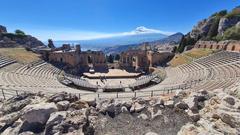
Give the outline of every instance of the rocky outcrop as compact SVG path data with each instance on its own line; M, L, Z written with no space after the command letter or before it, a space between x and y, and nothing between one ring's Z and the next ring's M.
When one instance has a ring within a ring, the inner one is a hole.
M40 94L23 94L8 100L0 104L1 109L0 126L0 134L6 135L25 134L43 134L47 135L60 134L123 134L144 134L152 132L165 134L166 133L176 134L184 124L191 121L186 112L182 111L175 111L175 108L166 106L164 105L164 101L158 98L152 98L148 100L137 98L128 101L124 101L115 99L102 100L98 101L94 100L90 100L84 101L79 99L75 96L67 93L59 93L51 96L47 96ZM119 125L122 125L121 131L117 129ZM142 129L136 132L136 128ZM163 130L162 127L166 127Z
M225 93L222 89L218 89L213 92L207 93L203 101L202 107L198 109L198 113L200 117L196 124L189 123L182 127L183 128L179 131L178 135L186 135L190 134L194 135L201 134L238 134L240 131L240 109L239 111L240 102L238 98L229 95ZM190 115L193 113L192 110L189 110L188 113Z
M19 35L11 33L7 33L6 27L0 25L0 47L16 47L23 46L21 47L33 48L41 46L45 46L41 41L34 37L30 35Z
M6 33L7 31L6 27L5 27L1 25L0 26L0 35L2 33Z
M155 97L146 99L138 98L134 98L130 100L111 99L101 100L94 100L84 101L75 96L65 93L59 93L51 96L47 96L40 94L23 94L8 100L0 103L0 134L4 135L27 134L42 134L46 135L65 134L86 134L90 135L94 134L98 135L107 134L174 134L182 135L207 134L238 134L240 130L240 101L233 93L239 90L236 87L235 89L227 90L220 89L209 92L207 91L191 92L180 91L174 96L172 100L165 100Z
M239 35L240 11L240 7L236 7L231 11L227 12L227 10L223 10L219 12L215 13L209 17L200 21L194 26L192 30L183 37L178 48L178 52L183 52L185 48L186 50L192 47L199 41L216 41L235 40L239 40L240 34Z
M240 17L224 18L226 17L222 18L221 18L219 23L218 30L218 34L222 36L223 36L224 33L226 29L227 29L235 25L239 22L240 22Z
M213 23L215 18L214 17L210 17L210 18L202 20L203 21L198 22L198 23L197 25L193 27L192 31L190 33L190 37L197 40L198 39L202 37L205 37L209 31L210 28Z

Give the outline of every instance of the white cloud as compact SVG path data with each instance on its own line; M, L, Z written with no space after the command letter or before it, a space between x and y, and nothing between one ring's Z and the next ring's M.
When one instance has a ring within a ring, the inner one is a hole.
M143 26L139 26L141 27L137 27L135 30L128 32L110 33L105 33L88 31L84 31L66 30L31 30L27 31L26 29L26 33L28 33L38 38L43 41L46 41L50 38L54 40L89 40L94 39L107 38L121 36L134 35L150 33L159 33L167 35L170 35L174 33L175 32L168 32L155 29L150 29Z

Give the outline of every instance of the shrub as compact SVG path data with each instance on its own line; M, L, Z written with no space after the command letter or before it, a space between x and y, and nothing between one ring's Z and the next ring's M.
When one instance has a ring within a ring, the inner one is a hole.
M194 45L195 44L197 40L194 39L190 37L189 32L187 35L183 37L181 41L179 47L178 45L177 51L181 53L182 52L183 52L185 47L190 45Z
M217 12L210 16L213 17L222 17L226 15L227 15L228 11L227 13L227 10L222 10L218 12Z
M232 18L238 16L236 17L240 17L240 7L235 7L237 8L234 8L231 12L224 16L227 18Z
M215 17L213 23L211 25L209 30L207 34L207 40L212 40L213 37L217 36L218 32L218 28L220 19L220 17Z
M15 29L15 34L18 35L25 36L25 33L22 31L18 29L16 31Z
M223 40L230 40L228 39L236 40L240 40L240 27L238 27L234 26L230 28L225 31L223 36Z

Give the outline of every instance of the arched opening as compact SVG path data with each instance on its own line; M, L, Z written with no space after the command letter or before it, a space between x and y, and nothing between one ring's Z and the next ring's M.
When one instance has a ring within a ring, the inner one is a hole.
M204 45L204 48L206 48L206 45Z
M91 64L92 62L92 57L90 56L88 56L88 63Z
M60 58L60 62L63 62L63 60L64 59Z
M213 45L211 45L210 48L211 50L213 47Z
M227 45L225 45L224 48L224 50L227 50Z
M220 46L218 44L216 49L219 49Z
M236 50L235 49L235 45L233 46L232 47L232 51Z

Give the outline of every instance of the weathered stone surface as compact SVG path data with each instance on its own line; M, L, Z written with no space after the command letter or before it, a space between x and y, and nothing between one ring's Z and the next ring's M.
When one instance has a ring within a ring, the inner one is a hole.
M55 47L53 43L52 39L48 39L48 47L54 49Z
M144 135L159 135L157 133L153 132L149 132Z
M57 111L57 106L53 103L38 103L40 104L35 104L26 106L23 110L23 114L21 118L24 122L23 127L22 125L21 130L22 132L26 131L41 132L43 130L44 126L45 125L47 121L50 116L50 114L56 111Z
M229 97L225 97L224 100L226 102L230 105L234 105L235 103L235 99L233 97L227 96Z
M141 104L137 102L136 102L134 103L133 104L131 108L130 107L130 112L134 112L138 113L142 111L145 107L145 105L143 104Z
M75 102L74 102L69 105L69 108L72 108L78 110L85 108L88 108L89 106L87 102L80 100Z
M13 112L15 113L8 114L2 117L0 117L0 132L3 131L10 126L16 121L20 118L21 114L20 112Z
M26 106L19 108L19 112L8 111L0 117L0 134L6 135L25 134L43 134L47 135L68 134L111 134L116 133L121 134L145 134L151 131L158 134L177 134L181 135L208 134L238 134L240 130L240 100L233 95L226 94L231 91L229 90L218 89L211 92L201 91L188 93L177 96L178 100L174 104L173 100L166 101L163 106L161 99L134 99L131 101L122 101L117 99L113 100L114 99L100 101L96 101L96 105L90 105L87 101L79 100L74 101L74 98L66 98L63 96L53 96L49 98L42 95L35 95L23 97L16 99L16 98L0 103L0 107L7 105L11 106L13 104L28 99L30 100L30 104ZM69 108L64 107L67 103L71 104ZM194 113L192 108L197 108L197 113ZM59 111L62 108L67 111ZM122 130L118 130L120 126ZM63 94L66 96L69 94Z
M1 135L16 135L20 133L21 127L23 124L24 123L20 120L18 120L11 126L10 126L2 132L1 133L0 131Z
M221 113L220 116L221 120L225 123L229 125L233 128L236 126L235 120L234 119L231 115L223 113Z
M13 112L18 111L20 110L31 102L31 98L34 96L31 94L21 94L21 95L14 97L8 100L2 105L1 110L4 114Z
M167 107L172 108L174 107L174 101L170 100L167 101L163 104Z
M140 118L144 120L147 120L148 118L149 117L145 114L143 113L139 115L138 118Z
M196 39L200 38L198 37L206 36L211 26L211 25L214 21L214 17L210 17L210 18L202 20L203 21L197 22L199 23L195 26L194 27L190 33L190 37Z
M49 97L48 101L50 102L54 102L57 103L57 102L66 100L70 102L71 103L78 100L78 97L75 95L69 94L65 92L60 92L62 93L58 93Z
M70 102L68 101L60 101L56 103L56 105L59 111L64 111L68 109Z
M236 16L235 17L227 18L221 18L219 23L218 32L220 35L223 35L226 29L227 29L235 25L240 21L240 17Z
M6 27L1 25L0 26L0 33L6 33L7 31Z
M150 105L154 107L157 106L164 105L164 101L162 99L156 98L152 98L149 102Z
M64 119L66 119L67 113L66 111L63 111L59 112L55 112L50 115L50 117L47 122L45 128L44 134L47 135L51 135L56 133L60 133L61 131L60 132L61 128L60 129L59 125Z
M18 135L34 135L34 133L29 131L25 132L23 132Z
M124 106L121 108L121 112L124 113L129 113L128 109L126 109L128 108Z
M188 104L187 104L183 102L178 102L180 103L176 103L175 106L177 108L185 110L189 108Z

